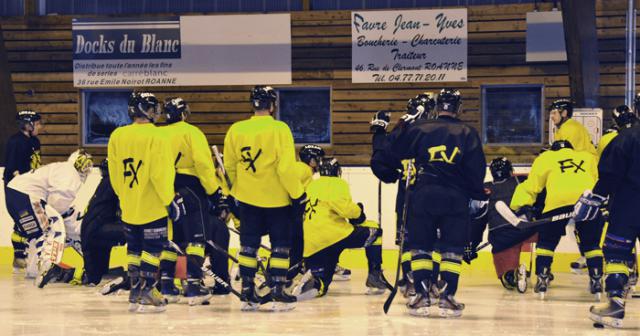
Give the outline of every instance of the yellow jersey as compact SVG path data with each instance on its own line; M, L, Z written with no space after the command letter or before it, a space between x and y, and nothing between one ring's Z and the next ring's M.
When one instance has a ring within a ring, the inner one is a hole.
M576 151L585 151L590 153L593 155L597 155L595 147L591 141L591 137L587 129L581 124L577 121L573 119L568 119L558 128L554 136L554 140L566 140L570 142Z
M288 125L269 116L254 116L249 119L234 123L226 134L224 142L224 165L232 184L231 194L239 201L258 207L271 208L287 206L291 204L290 200L298 198L303 194L304 190L300 179L296 178L295 160L295 151L293 137Z
M211 151L204 133L197 127L183 121L180 121L161 128L166 133L173 151L173 158L175 167L177 173L197 177L208 195L212 194L220 187L220 183L217 178L213 163Z
M312 181L308 186L306 191L309 199L305 213L305 217L303 226L304 238L304 257L310 256L325 248L334 244L347 237L353 232L354 228L347 220L357 218L361 215L361 208L355 203L352 200L348 183L340 177L321 176L321 177Z
M295 169L297 178L301 181L303 188L306 188L308 185L313 179L313 171L311 167L304 163L299 161L298 161L296 162L295 163Z
M531 206L535 203L536 197L543 189L547 190L545 201L544 213L566 206L574 205L585 190L593 188L598 176L596 158L589 153L566 148L557 151L551 150L542 153L535 159L528 177L525 181L517 186L511 201L510 207L515 210L527 205Z
M111 184L119 199L123 222L136 225L146 224L168 216L167 207L173 199L175 194L174 188L175 172L169 144L165 137L153 123L135 124L119 127L111 135L108 142L109 176Z
M611 130L603 135L601 138L597 148L597 154L598 160L600 159L604 150L609 143L618 135L618 131L616 130Z

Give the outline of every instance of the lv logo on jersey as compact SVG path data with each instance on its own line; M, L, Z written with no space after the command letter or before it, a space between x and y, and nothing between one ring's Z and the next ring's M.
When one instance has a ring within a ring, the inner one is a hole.
M445 162L449 164L455 164L455 159L460 150L456 145L450 155L446 154L448 149L446 145L441 145L439 146L430 147L428 150L430 157L429 162L435 162L439 161L441 162Z
M127 177L132 177L132 179L130 183L129 184L129 188L132 188L134 183L139 184L138 177L138 172L142 164L142 160L139 160L136 166L134 168L134 159L132 158L128 158L123 160L124 168L124 178L126 182Z
M573 159L566 159L564 160L558 161L562 173L565 173L565 170L570 169L574 169L573 173L576 173L580 171L585 172L587 172L582 167L584 163L584 160L582 160L577 165Z
M312 215L316 213L315 207L318 205L318 199L316 199L314 203L308 202L307 203L307 208L305 209L305 213L308 213L308 219L310 220L312 219Z
M251 170L255 173L256 171L255 161L261 156L262 150L260 149L259 148L256 154L255 157L252 155L250 146L246 146L241 148L241 152L242 162L248 165L245 169L246 170L252 169Z

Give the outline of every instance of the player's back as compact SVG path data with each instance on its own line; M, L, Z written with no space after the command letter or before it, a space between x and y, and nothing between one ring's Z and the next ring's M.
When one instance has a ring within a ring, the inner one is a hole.
M225 167L233 180L232 195L240 201L254 206L271 208L290 205L290 198L284 183L297 183L302 191L301 182L296 179L293 165L295 161L295 156L291 131L285 123L275 120L270 116L254 116L249 119L234 123L226 135L224 151L225 157ZM286 158L290 159L288 163L283 162ZM291 174L285 177L287 173Z
M583 151L578 151L568 148L564 148L557 150L550 150L543 153L534 161L534 166L531 171L541 169L541 174L546 176L546 182L547 196L545 200L545 207L543 212L575 204L583 192L588 189L592 189L597 179L597 171L596 158L591 153Z
M337 242L346 237L353 231L353 227L348 221L349 218L357 218L361 212L360 208L352 201L348 183L340 177L321 176L321 177L310 182L306 190L309 200L305 214L304 226L305 256L308 256L327 246Z
M170 156L170 150L167 143L158 132L158 128L150 123L134 124L117 128L112 134L109 140L108 150L109 164L109 177L113 188L119 198L123 222L130 224L145 224L167 216L166 206L170 203L173 197L173 186L175 174Z

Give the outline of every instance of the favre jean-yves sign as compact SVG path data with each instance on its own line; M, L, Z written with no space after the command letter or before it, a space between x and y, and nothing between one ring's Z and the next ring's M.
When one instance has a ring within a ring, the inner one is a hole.
M73 45L74 86L80 87L186 86L205 85L248 85L258 83L291 84L291 38L289 13L261 15L188 16L160 18L109 19L73 19Z
M352 82L357 83L415 82L454 82L467 81L467 39L468 25L466 9L437 9L435 10L408 10L352 12Z

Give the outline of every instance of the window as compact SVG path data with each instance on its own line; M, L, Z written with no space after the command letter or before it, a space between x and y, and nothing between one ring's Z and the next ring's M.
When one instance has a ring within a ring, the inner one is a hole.
M302 87L295 88L282 88L278 89L278 118L288 124L291 129L296 144L306 144L310 143L319 144L331 144L331 88L327 87L316 87L312 88Z
M117 127L130 124L131 120L128 115L128 103L132 90L113 90L105 89L103 90L83 90L82 95L82 142L83 146L97 146L106 145L111 134Z
M541 144L543 140L543 122L544 118L543 111L543 85L488 85L482 87L482 104L481 108L483 128L483 143L501 145L522 145Z

